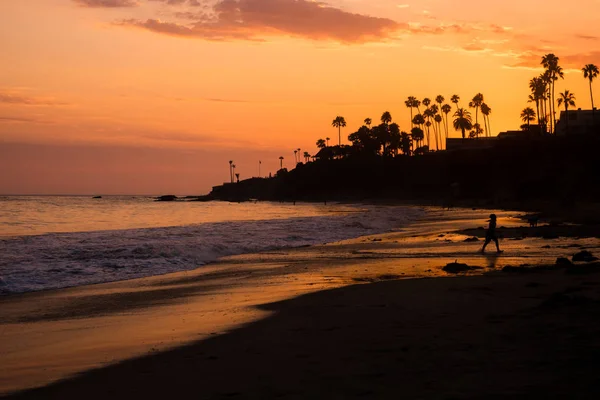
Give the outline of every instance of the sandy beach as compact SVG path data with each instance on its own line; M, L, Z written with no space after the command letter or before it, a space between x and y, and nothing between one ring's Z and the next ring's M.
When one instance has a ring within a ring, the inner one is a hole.
M489 210L428 208L424 217L399 231L329 244L224 258L213 264L191 271L134 280L4 297L0 299L0 392L8 398L165 398L414 398L596 398L600 393L596 375L600 349L600 270L595 264L576 267L553 267L558 257L570 258L583 249L600 255L598 229L566 225L529 228L519 212L496 211L503 253L497 256L492 245L483 256L479 251ZM456 260L474 268L458 275L444 272L441 267Z

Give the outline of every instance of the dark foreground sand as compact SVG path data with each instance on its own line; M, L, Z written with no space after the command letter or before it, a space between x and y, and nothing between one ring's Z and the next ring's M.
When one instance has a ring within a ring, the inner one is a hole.
M446 279L426 279L382 282L334 289L264 306L277 314L227 334L162 353L151 355L85 374L68 381L22 394L13 398L97 399L166 398L444 398L600 398L600 274L568 275L563 271Z
M251 321L219 335L214 335L96 369L44 387L14 394L9 398L30 399L234 398L335 399L340 398L407 398L414 399L527 398L600 399L600 267L547 269L535 268L520 272L501 272L496 263L482 276L427 278L425 273L414 274L424 279L382 280L401 277L388 273L393 266L414 262L415 258L390 257L390 246L404 246L403 253L410 252L415 240L428 241L422 237L415 238L414 232L384 236L381 242L364 241L349 244L351 253L363 258L346 257L319 259L319 255L340 251L342 244L314 253L314 249L287 254L286 266L297 271L286 278L303 276L299 271L317 264L328 264L327 275L341 278L329 285L338 287L260 305ZM104 290L119 298L104 311L81 303L66 311L64 316L49 315L48 306L29 314L39 316L39 321L13 321L12 325L34 327L64 319L70 327L103 325L112 306L128 309L134 319L141 313L130 311L137 302L123 296L125 286L109 285ZM174 310L183 297L189 310L179 314L192 318L197 300L211 291L188 285L199 277L177 275L175 280L188 286L178 287L173 279L162 282L160 291L146 293L143 301L152 303L150 317ZM236 271L269 271L275 267L250 258L238 262ZM454 248L444 256L433 251L429 261L422 259L416 263L439 263L460 254L460 248ZM544 242L527 242L528 246L537 243L565 249L576 244L554 239ZM207 311L190 330L202 330L205 322L215 319ZM26 298L9 304L15 312L31 306ZM310 287L326 275L315 274L301 283ZM47 294L29 296L36 301L60 301ZM273 284L274 275L266 274L258 281ZM104 351L97 338L82 349L97 346ZM354 280L378 282L345 286ZM138 287L161 282L142 280ZM260 293L244 291L245 295L260 298ZM430 238L439 237L439 232L427 231ZM134 326L144 330L148 327L137 321ZM173 291L168 297L162 292L171 287ZM193 292L180 297L182 289ZM367 258L364 245L371 249ZM321 280L317 288L326 289ZM83 316L76 313L81 309L86 310Z

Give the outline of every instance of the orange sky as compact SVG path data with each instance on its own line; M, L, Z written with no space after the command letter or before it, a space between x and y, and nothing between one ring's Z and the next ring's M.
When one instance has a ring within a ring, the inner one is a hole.
M548 52L556 53L567 73L557 84L557 91L568 89L576 94L577 107L590 108L589 88L579 69L586 63L600 64L600 32L597 27L600 0L558 1L403 0L333 0L325 2L298 0L7 0L0 2L0 171L0 193L84 193L202 194L229 178L228 160L234 159L242 179L258 174L258 160L262 160L262 174L277 170L281 154L287 167L292 167L295 147L314 154L316 140L328 136L337 141L337 133L330 123L337 114L345 117L349 126L342 131L343 140L368 117L376 120L387 110L404 131L410 129L409 112L403 101L410 95L420 98L457 94L466 102L480 91L493 112L490 119L493 133L518 128L520 110L527 106L528 79L539 74L539 57Z

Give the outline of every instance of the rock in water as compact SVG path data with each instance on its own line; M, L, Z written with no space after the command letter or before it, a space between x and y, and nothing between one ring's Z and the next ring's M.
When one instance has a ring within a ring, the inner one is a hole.
M598 258L593 256L589 251L584 250L575 254L572 258L573 262L574 261L593 262L598 260Z
M173 195L164 195L156 198L156 201L174 201L178 199L177 196Z
M441 269L445 271L445 272L452 273L456 273L468 271L474 269L473 267L467 266L469 265L463 263L459 263L455 261L456 262L450 263L449 263Z

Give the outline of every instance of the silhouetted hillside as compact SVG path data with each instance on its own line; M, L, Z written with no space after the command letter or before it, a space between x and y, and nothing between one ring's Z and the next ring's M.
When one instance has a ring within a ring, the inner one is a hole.
M354 200L394 199L444 204L469 201L487 205L524 205L543 201L568 206L577 201L594 201L600 194L600 176L597 172L599 136L588 137L557 137L500 139L495 147L487 149L429 153L419 156L403 156L351 155L345 158L318 161L298 165L295 169L279 171L276 177L268 179L253 178L236 183L215 187L210 197L215 199L239 201L248 199L293 201Z

